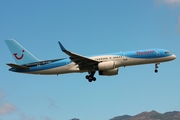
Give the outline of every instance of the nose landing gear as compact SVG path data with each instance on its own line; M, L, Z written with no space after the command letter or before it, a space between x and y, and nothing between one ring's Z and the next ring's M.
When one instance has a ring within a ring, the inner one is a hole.
M89 82L96 81L96 78L94 77L95 71L92 71L92 73L91 71L89 75L86 75L86 78Z
M158 69L158 64L160 63L156 63L155 65L155 69L154 72L157 73L158 72L157 67Z

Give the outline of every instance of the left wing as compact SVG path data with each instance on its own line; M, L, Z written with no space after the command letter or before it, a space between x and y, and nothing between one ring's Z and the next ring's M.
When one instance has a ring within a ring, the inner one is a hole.
M69 55L71 60L80 66L85 66L94 65L99 63L99 61L94 60L81 55L71 52L65 49L63 45L59 42L58 42L62 51L66 53L68 55Z

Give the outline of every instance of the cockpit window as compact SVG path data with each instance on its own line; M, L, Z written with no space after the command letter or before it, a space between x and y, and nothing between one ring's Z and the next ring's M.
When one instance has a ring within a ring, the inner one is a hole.
M166 51L165 54L170 54L170 52L168 51Z

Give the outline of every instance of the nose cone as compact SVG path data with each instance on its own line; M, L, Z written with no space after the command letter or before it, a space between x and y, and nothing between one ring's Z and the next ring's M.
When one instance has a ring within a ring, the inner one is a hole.
M172 60L176 59L176 55L172 54L171 59L172 57Z

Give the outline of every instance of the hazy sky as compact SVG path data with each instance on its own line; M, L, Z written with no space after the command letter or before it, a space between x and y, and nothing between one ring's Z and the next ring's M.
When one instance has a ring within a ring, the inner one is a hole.
M125 114L134 115L143 111L148 111L155 110L162 113L169 111L180 111L180 65L179 61L180 51L180 0L97 0L70 0L31 0L27 1L21 0L0 0L0 46L1 56L0 95L0 120L68 120L74 118L79 118L82 120L107 120L116 116ZM59 49L58 41L61 41L65 47L69 50L82 55L89 55L131 50L155 48L161 48L168 49L177 56L177 59L171 62L163 63L159 64L159 73L154 74L154 64L129 67L119 69L119 75L109 77L99 76L97 72L95 75L98 81L90 83L84 78L87 73L79 73L60 75L46 76L22 74L15 73L8 71L9 67L5 64L10 62L15 63L4 41L4 39L15 39L38 58L42 60L69 57Z

